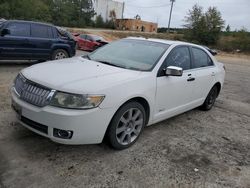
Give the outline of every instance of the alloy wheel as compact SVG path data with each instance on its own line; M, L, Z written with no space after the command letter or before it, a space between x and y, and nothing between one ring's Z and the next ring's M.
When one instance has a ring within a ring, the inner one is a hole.
M55 58L56 60L61 59L67 58L66 57L65 53L61 52L59 52L55 55Z
M118 123L116 130L116 138L118 142L122 145L127 145L133 142L139 135L142 129L144 120L143 119L143 114L140 109L136 108L131 108L125 112L121 117Z

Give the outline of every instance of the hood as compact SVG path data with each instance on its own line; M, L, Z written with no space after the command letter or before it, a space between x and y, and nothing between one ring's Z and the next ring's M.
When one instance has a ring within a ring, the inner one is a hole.
M49 88L61 91L76 93L95 93L103 90L116 84L120 84L125 81L137 78L141 72L137 71L129 70L107 65L97 62L88 60L81 57L74 57L76 58L71 58L48 62L34 65L21 71L21 72L27 79L40 84Z

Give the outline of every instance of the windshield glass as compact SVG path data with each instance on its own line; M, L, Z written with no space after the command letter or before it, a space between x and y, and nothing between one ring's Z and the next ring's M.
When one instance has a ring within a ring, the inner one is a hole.
M124 39L112 43L101 48L97 50L88 56L92 60L102 62L106 62L107 64L125 68L144 71L148 71L152 69L163 54L167 50L170 45L161 43L142 40L128 39Z
M61 35L59 36L66 37L73 40L74 38L71 33L70 33L64 29L59 27L56 27L58 31L58 33Z

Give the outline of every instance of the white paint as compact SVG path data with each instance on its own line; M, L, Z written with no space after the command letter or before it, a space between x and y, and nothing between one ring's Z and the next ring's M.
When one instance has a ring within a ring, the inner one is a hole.
M112 11L114 10L116 14L116 18L118 19L122 18L123 10L123 6L125 5L121 2L119 2L111 0L93 0L93 6L96 13L96 15L94 17L95 20L96 16L101 15L105 22L111 19L110 16L110 11Z
M151 72L144 72L124 69L103 64L78 57L39 64L32 66L21 71L26 78L32 81L56 90L72 93L85 94L100 94L105 95L105 98L98 108L87 110L76 110L59 108L48 105L42 108L36 107L21 100L12 91L12 98L22 109L22 116L49 127L49 134L45 135L23 124L25 126L35 132L51 139L56 142L67 144L90 144L102 142L104 135L111 120L116 111L126 102L135 97L142 97L147 101L150 107L150 113L148 125L152 124L192 109L201 105L205 99L213 85L218 82L223 85L225 74L222 64L217 61L206 49L196 45L188 43L155 39L151 39L135 38L138 40L147 40L170 44L171 45ZM188 70L184 72L181 77L167 76L157 77L158 70L165 59L172 49L180 45L195 46L204 49L214 62L214 66ZM66 140L53 137L53 128L75 131L72 139ZM192 82L186 82L191 73L196 79Z

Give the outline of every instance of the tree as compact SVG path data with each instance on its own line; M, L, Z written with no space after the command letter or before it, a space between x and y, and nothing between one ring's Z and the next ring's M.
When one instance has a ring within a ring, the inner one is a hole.
M224 26L224 21L221 16L221 13L215 8L217 7L209 7L207 11L207 12L204 13L202 7L196 4L195 4L191 10L189 10L188 14L185 18L185 20L186 24L184 25L188 30L185 37L192 41L200 43L207 45L214 44L218 41L220 33Z
M0 17L2 17L8 19L15 19L30 20L39 21L50 22L51 18L48 6L41 0L17 0L19 1L11 0L2 0L0 6Z
M96 18L95 23L95 27L101 28L104 27L105 24L103 19L101 15L98 15Z
M93 21L91 19L95 14L93 7L92 0L17 0L0 0L0 17L8 19L15 19L30 20L47 22L51 22L56 25L62 26L77 27L84 27L87 25L91 25Z
M226 28L226 32L231 32L231 29L229 23Z

